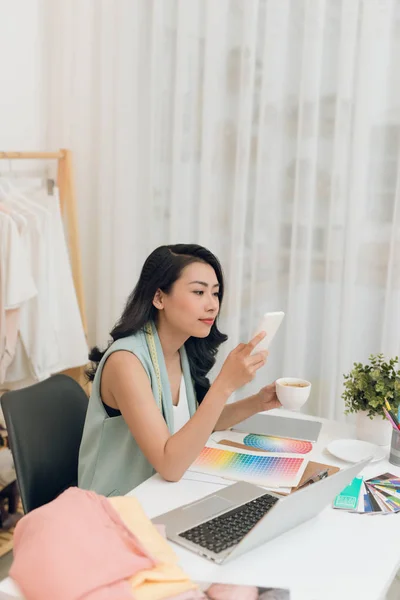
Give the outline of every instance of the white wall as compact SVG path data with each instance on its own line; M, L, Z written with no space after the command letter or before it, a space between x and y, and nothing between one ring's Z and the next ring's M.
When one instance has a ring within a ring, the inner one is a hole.
M45 149L45 92L43 50L43 0L0 0L0 151L21 150L38 150ZM12 161L13 169L28 169L33 165L23 161ZM8 161L0 161L0 169L9 170Z

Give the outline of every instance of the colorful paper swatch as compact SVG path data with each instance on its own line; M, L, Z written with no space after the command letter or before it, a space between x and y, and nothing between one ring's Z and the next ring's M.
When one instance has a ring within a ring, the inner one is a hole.
M190 470L209 474L222 476L222 477L239 481L246 481L262 485L287 486L287 487L296 486L301 476L305 462L303 458L291 458L239 453L226 450L222 450L206 446L197 459L190 468Z
M350 484L343 489L341 493L337 495L335 499L333 504L334 508L337 508L349 510L354 510L357 508L360 491L363 480L363 477L356 477Z
M285 438L256 434L249 434L244 437L243 444L251 448L254 448L268 452L283 453L287 453L306 454L312 450L313 446L311 442L307 441L296 440L289 438Z

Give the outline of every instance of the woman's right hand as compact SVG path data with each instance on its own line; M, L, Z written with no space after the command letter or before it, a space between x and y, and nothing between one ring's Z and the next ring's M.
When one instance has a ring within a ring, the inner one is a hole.
M262 331L246 344L242 343L231 351L225 361L217 378L220 384L231 393L253 380L258 369L265 365L268 351L264 350L251 354L254 349L266 335L266 331Z

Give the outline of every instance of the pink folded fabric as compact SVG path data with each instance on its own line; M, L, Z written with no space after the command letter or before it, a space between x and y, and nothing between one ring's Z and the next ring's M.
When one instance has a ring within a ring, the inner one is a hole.
M60 600L133 600L133 594L129 579L142 569L151 569L156 563L133 533L127 528L115 510L107 499L92 492L71 487L55 500L33 511L21 519L16 528L14 536L14 561L10 570L10 576L16 581L27 600L55 599Z

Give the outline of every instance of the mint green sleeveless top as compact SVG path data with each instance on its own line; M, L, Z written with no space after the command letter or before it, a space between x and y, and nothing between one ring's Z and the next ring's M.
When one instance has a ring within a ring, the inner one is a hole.
M173 407L169 381L161 345L155 325L152 321L145 327L146 331L140 331L133 335L116 341L109 347L99 364L92 386L79 454L78 477L79 488L95 491L106 496L121 495L125 494L154 474L154 470L141 451L122 416L109 417L103 405L100 393L100 386L102 371L107 358L114 352L122 350L132 352L141 362L149 378L154 399L163 415L171 435L174 433ZM197 408L195 392L185 347L180 348L181 362L190 416L192 417Z

